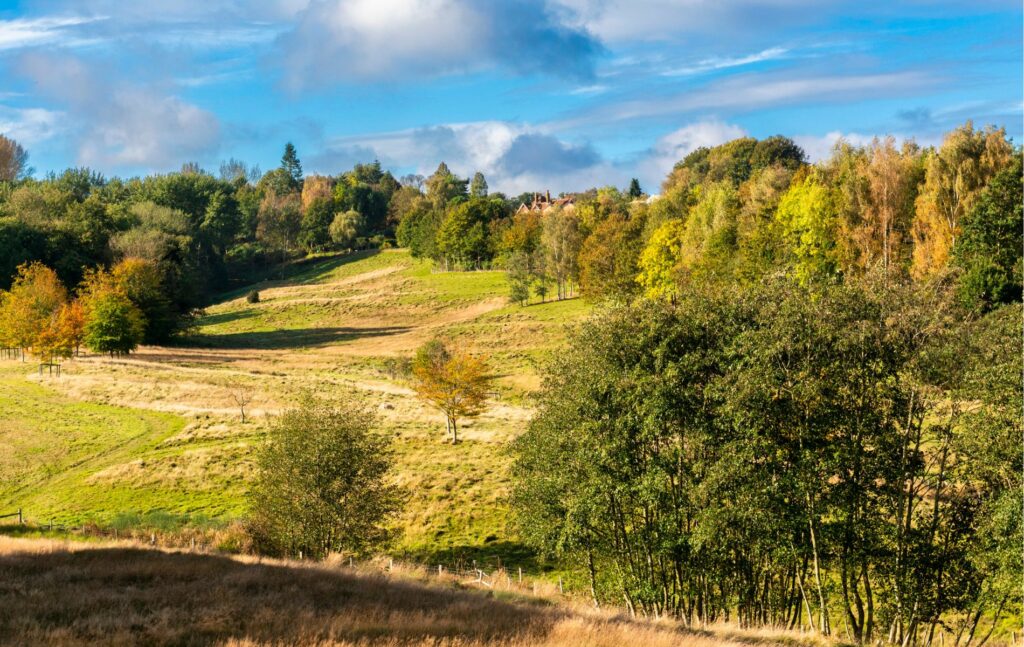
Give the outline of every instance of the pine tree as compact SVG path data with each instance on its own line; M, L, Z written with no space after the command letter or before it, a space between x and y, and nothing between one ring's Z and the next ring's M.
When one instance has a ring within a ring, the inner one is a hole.
M281 164L281 168L286 171L293 181L296 188L300 186L302 182L303 174L301 163L298 158L295 146L290 141L286 145Z
M627 192L630 197L634 199L640 198L643 194L638 178L632 178Z

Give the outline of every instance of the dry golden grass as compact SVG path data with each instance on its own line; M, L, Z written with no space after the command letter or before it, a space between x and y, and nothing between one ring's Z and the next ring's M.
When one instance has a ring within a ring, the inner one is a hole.
M467 589L453 580L433 579L416 570L386 575L368 566L349 568L336 563L314 564L159 550L126 543L95 545L50 541L0 538L0 645L311 645L478 646L623 647L637 644L646 647L779 644L826 645L824 641L808 635L770 631L748 632L726 627L691 632L673 623L636 621L615 614L547 603L544 599L504 595Z

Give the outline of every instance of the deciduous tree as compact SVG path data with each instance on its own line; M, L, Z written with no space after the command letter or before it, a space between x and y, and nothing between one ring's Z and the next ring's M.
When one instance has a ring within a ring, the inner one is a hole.
M458 350L450 351L441 341L433 341L421 348L414 359L412 369L415 380L415 389L419 397L439 409L446 416L446 428L452 444L458 443L458 423L460 419L477 416L484 411L492 378L486 361Z

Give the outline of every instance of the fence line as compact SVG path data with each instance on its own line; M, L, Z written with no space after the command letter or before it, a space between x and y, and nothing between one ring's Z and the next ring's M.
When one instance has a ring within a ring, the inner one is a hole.
M538 584L550 594L566 595L562 577L558 577L557 581L525 576L522 566L503 565L499 557L497 566L478 565L476 560L458 560L452 564L418 562L414 560L403 562L390 557L373 559L357 562L350 556L335 565L355 569L373 565L388 573L408 568L425 570L429 574L436 572L438 578L451 577L459 580L464 584L474 584L490 589L502 584L507 588L539 594ZM116 527L107 529L91 525L78 525L72 526L55 524L52 519L44 523L31 523L22 508L14 512L0 515L0 519L16 517L18 526L32 526L42 530L75 532L115 539L131 539L157 546L157 532L139 528L136 532L121 533ZM185 544L166 543L167 548L188 549L194 552L204 552L214 547L213 543L199 540L196 533L191 533Z

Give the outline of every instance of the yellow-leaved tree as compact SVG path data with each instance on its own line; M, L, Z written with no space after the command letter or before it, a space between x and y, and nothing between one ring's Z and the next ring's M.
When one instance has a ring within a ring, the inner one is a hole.
M685 229L685 222L681 219L669 219L656 229L640 256L637 280L644 289L647 297L657 299L669 299L678 293Z
M990 126L977 131L969 120L965 125L948 134L940 148L929 155L925 164L925 184L917 198L912 234L914 242L912 273L915 278L925 278L933 275L946 267L952 249L960 232L962 221L973 205L977 197L994 175L1009 163L1013 150L1004 130Z
M419 349L413 361L412 370L415 381L414 387L418 396L445 414L447 434L452 444L458 443L458 423L460 419L477 416L484 411L492 380L488 364L485 360L457 350L449 350L441 340L433 340Z

